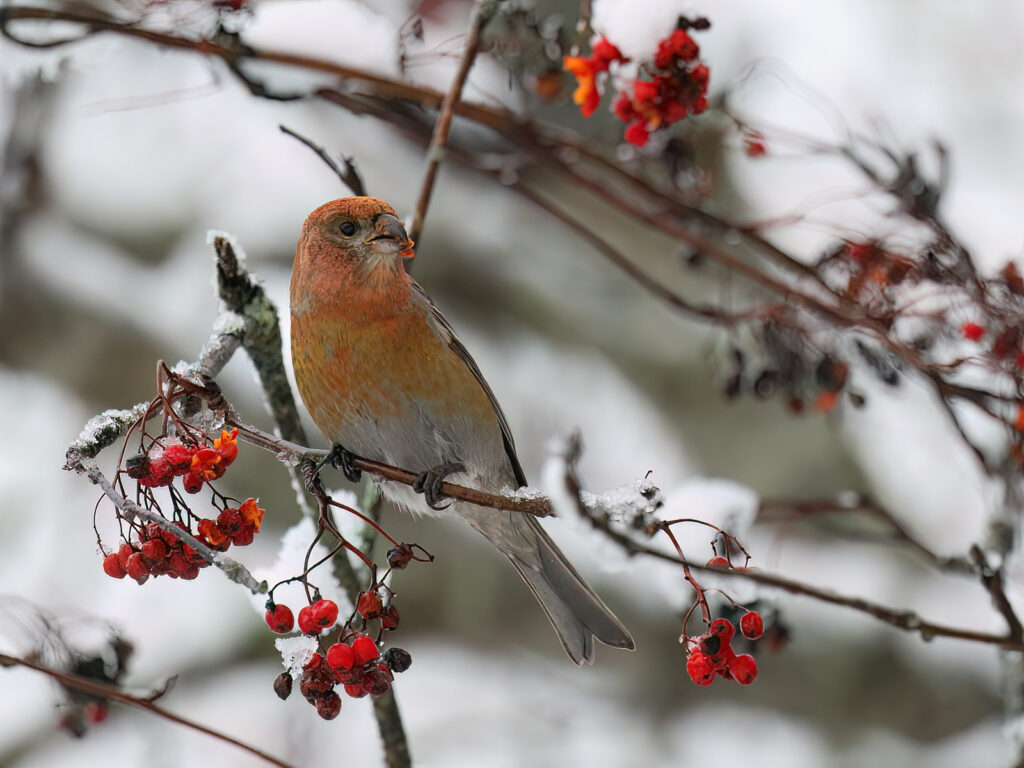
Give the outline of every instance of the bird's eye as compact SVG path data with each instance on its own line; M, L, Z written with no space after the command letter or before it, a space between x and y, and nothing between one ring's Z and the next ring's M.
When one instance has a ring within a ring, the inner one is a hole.
M344 236L349 237L356 233L356 226L353 222L349 221L343 221L339 226L340 231Z

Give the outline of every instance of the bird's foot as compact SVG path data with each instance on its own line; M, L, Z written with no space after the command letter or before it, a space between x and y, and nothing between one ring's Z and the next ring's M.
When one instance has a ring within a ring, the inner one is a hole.
M450 462L439 465L420 474L411 488L418 493L423 493L427 505L432 509L440 511L450 506L451 501L444 505L438 504L444 496L441 491L441 487L446 477L454 473L465 471L465 466L460 463Z
M345 477L351 482L356 483L361 479L361 471L353 465L353 461L354 455L340 444L335 443L332 447L330 452L326 460L330 462L333 467L341 470Z

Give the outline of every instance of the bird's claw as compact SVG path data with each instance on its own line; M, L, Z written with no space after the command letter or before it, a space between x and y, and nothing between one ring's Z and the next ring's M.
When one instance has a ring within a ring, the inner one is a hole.
M342 471L347 480L353 483L357 483L361 478L361 471L353 465L354 455L340 444L336 443L332 446L328 459L333 467Z
M425 501L430 508L438 511L446 509L452 502L441 505L439 500L446 498L440 489L446 477L454 473L465 471L464 465L457 463L445 463L421 473L412 486L413 490L424 495Z

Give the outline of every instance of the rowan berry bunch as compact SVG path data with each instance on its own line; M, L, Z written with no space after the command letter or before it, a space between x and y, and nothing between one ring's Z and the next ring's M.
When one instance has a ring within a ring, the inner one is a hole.
M694 592L694 601L683 618L683 631L678 641L685 645L687 657L686 670L692 681L701 686L709 686L716 676L734 680L743 685L749 685L757 677L757 663L753 656L747 653L737 654L732 646L736 625L724 616L711 620L711 608L707 596L707 590L694 574L672 529L677 524L695 524L710 528L714 533L711 543L713 557L704 566L709 569L745 571L750 560L750 554L734 535L711 523L691 518L658 521L649 532L663 532L669 539L683 563L684 577ZM761 638L766 630L761 613L741 607L723 591L717 589L734 608L743 612L738 622L742 636L751 641ZM707 629L700 635L689 636L686 631L692 614L699 608ZM742 555L745 565L734 568L731 558Z
M618 92L612 108L616 117L626 124L624 139L635 146L644 146L652 133L666 128L690 116L702 114L708 108L707 91L710 75L709 68L699 59L700 49L689 31L709 29L710 23L705 19L691 20L680 16L675 29L659 43L651 58L640 63L635 78L615 80ZM571 56L564 58L563 67L575 76L578 84L572 98L586 118L592 115L600 102L604 85L608 80L611 67L629 62L614 44L604 37L595 39L590 57Z
M758 670L755 658L750 654L736 654L731 645L735 634L736 626L726 618L717 618L712 621L705 632L700 635L680 638L686 644L687 658L687 673L696 685L709 686L717 675L727 680L734 680L742 685L750 685L756 678ZM740 620L740 630L743 636L751 640L759 639L764 634L764 624L761 615L754 611L747 611Z
M355 611L345 624L332 632L338 618L338 605L314 593L312 601L298 612L298 628L301 633L318 639L317 650L303 667L299 680L300 692L323 719L332 719L340 713L341 698L336 689L340 686L346 695L352 698L383 695L390 689L395 673L405 672L411 664L411 655L403 649L392 647L381 653L380 644L383 632L397 629L399 621L398 611L392 603L393 593L383 585L365 591L359 595ZM274 603L272 598L267 603L266 622L274 633L287 634L295 627L294 615L288 606ZM283 700L290 696L293 685L292 674L286 670L274 680L274 690ZM370 635L370 624L378 622L376 637ZM387 605L381 593L387 597Z
M238 456L237 430L222 430L219 437L212 439L190 427L184 434L188 437L147 435L143 424L141 442L148 446L124 461L116 482L124 489L126 479L136 481L136 501L147 510L162 515L167 526L117 511L123 541L117 551L104 555L103 570L115 579L130 577L141 585L151 576L165 576L190 580L211 563L172 530L177 528L195 538L214 551L224 552L232 545L241 546L251 544L260 529L265 512L253 497L239 503L217 493L209 484L222 476ZM218 513L208 519L193 512L182 493L197 495L205 486L210 487L213 494L212 508ZM165 515L154 489L165 488L170 501L171 515ZM180 479L181 490L174 482Z

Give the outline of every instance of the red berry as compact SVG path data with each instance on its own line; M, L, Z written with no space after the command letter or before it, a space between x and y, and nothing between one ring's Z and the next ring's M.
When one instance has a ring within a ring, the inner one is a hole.
M364 690L375 697L387 692L394 678L390 670L384 663L380 663L375 667L367 672L362 683Z
M91 701L84 706L83 711L83 716L85 720L93 724L97 724L105 720L109 712L107 703L104 701Z
M383 608L380 595L375 591L366 591L359 594L357 602L356 610L364 619L368 620L376 618L380 616Z
M734 625L729 621L722 618L714 620L709 627L708 634L719 638L723 647L727 645L731 642L734 635L735 629Z
M691 679L694 683L703 686L710 685L714 678L715 673L714 666L710 657L700 651L696 651L690 654L686 664L687 672Z
M628 94L623 92L619 94L613 105L613 112L622 122L629 122L638 116L633 106L632 100Z
M322 629L331 627L337 619L338 613L338 607L332 600L321 599L311 605L312 618L315 624Z
M604 63L606 68L608 62L615 61L623 61L623 56L617 47L606 39L602 37L595 41L592 48L593 57Z
M334 719L340 712L342 704L341 700L336 692L331 691L319 697L315 701L315 707L320 717L326 720Z
M164 453L164 457L169 463L176 474L183 474L184 471L190 464L192 456L192 451L183 444L178 443L167 446Z
M973 341L977 341L981 339L985 331L981 325L973 322L968 322L962 326L961 333L967 339Z
M304 670L314 670L319 668L323 661L323 656L319 653L314 653L306 664L302 665Z
M764 631L764 624L761 615L755 611L749 611L743 615L740 621L740 628L743 635L750 639L756 639L762 636Z
M634 83L634 97L635 101L642 105L653 103L658 98L659 92L658 86L654 82L639 80Z
M148 576L149 570L140 553L133 553L128 559L125 571L129 577L137 581L145 576Z
M217 518L217 526L223 533L232 538L240 532L244 525L241 515L237 509L228 508L220 512Z
M192 564L181 572L179 575L183 580L193 580L198 577L199 571L200 569L198 565Z
M246 546L252 543L254 539L255 528L249 525L243 524L239 531L230 538L233 545L240 546Z
M710 75L708 67L702 64L693 68L689 73L691 81L701 90L705 90L708 84Z
M348 683L343 686L346 694L353 698L361 698L367 695L368 692L364 690L362 683Z
M725 557L719 556L715 556L706 563L706 567L711 568L727 570L731 567L729 562Z
M352 647L355 654L356 663L360 665L377 658L379 655L379 650L375 642L369 637L365 635L360 635L353 640Z
M625 130L624 137L626 141L636 146L644 146L647 142L649 138L649 132L646 126L643 122L638 120L630 124Z
M356 657L355 652L350 645L343 643L336 643L328 649L326 658L328 663L331 667L345 671L350 670L355 665Z
M695 41L691 38L685 30L676 29L672 34L669 39L676 54L682 59L688 61L697 57L699 53L699 47Z
M128 560L134 551L130 544L126 543L121 545L116 555L121 569L127 573L127 568Z
M734 679L741 685L749 685L754 681L757 675L757 663L753 656L749 654L743 654L733 658L729 663L729 671Z
M121 579L126 576L126 572L121 566L118 555L115 553L106 556L103 561L103 569L106 574L112 578L117 579Z
M158 538L151 538L143 543L141 547L142 556L147 560L152 561L162 561L168 556L169 550L163 540Z
M186 492L192 494L198 493L202 488L204 480L201 476L189 470L183 477L183 487Z
M385 630L393 630L397 628L399 624L399 614L396 607L392 604L385 610L381 616L381 627Z
M305 606L298 612L298 625L301 632L308 635L318 635L322 628L315 622L312 609L312 606Z
M333 677L335 681L344 684L358 683L362 680L363 672L362 667L354 666L349 669L335 668Z
M294 625L294 618L293 613L288 606L281 604L275 604L272 608L268 607L265 616L266 624L276 633L283 634L291 631Z
M176 534L163 528L159 528L159 535L169 547L173 548L178 544L180 540ZM181 530L187 530L185 525L181 521L177 521L173 524Z

